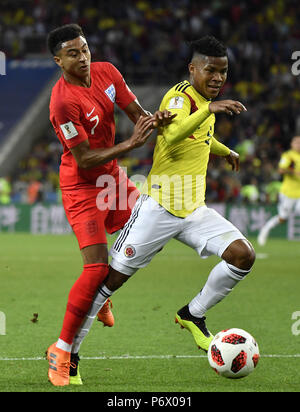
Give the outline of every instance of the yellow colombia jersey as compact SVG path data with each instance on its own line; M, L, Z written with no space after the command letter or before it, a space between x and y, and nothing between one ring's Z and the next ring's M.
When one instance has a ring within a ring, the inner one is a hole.
M283 175L283 181L281 187L280 192L286 196L292 198L300 198L300 176L295 176L291 174L287 173ZM300 174L300 153L294 150L290 150L283 153L280 160L279 164L279 168L286 169L291 167Z
M198 207L205 204L206 175L210 149L214 132L215 115L209 112L208 108L210 101L201 96L188 81L183 81L172 88L165 94L159 109L162 111L166 109L177 116L170 125L159 129L153 159L153 165L142 191L152 197L173 215L180 217L185 217ZM192 123L190 115L199 116L195 112L199 113L200 119L193 130L189 128Z

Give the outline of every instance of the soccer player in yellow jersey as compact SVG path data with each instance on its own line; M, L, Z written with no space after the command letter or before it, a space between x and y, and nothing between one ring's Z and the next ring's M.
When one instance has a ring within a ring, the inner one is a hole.
M96 299L98 303L105 300L140 268L146 266L172 237L191 247L203 258L214 254L222 259L212 270L202 289L189 304L180 309L176 315L176 322L191 332L198 346L206 352L213 337L206 326L204 316L207 310L223 299L250 271L255 259L254 249L244 236L233 224L205 205L205 179L210 152L222 156L237 170L239 166L239 155L213 138L215 113L239 114L247 109L239 102L231 100L214 101L225 82L228 68L228 60L225 46L212 36L207 36L192 43L192 58L189 64L190 80L181 82L170 89L163 99L160 108L177 115L171 124L159 129L154 155L153 165L145 185L128 221L119 235L110 251L112 258L109 275L99 289L99 293Z
M261 229L258 236L258 242L261 246L265 245L270 232L274 228L281 223L285 223L289 216L294 211L300 214L300 136L294 136L291 142L291 148L282 154L279 163L279 173L283 176L283 180L281 186L279 194L278 213L269 220L266 223Z

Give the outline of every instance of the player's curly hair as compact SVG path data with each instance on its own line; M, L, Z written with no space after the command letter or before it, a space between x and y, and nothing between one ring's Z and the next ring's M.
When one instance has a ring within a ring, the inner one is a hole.
M207 35L197 40L195 40L190 42L191 52L191 57L192 57L196 54L200 54L206 56L220 57L224 57L227 56L227 50L225 45L220 41L213 36L209 35Z
M75 24L66 24L55 29L50 32L47 37L47 44L50 51L53 55L56 55L59 50L61 49L62 43L66 42L67 41L72 40L80 36L86 37L85 36L82 29L79 25Z

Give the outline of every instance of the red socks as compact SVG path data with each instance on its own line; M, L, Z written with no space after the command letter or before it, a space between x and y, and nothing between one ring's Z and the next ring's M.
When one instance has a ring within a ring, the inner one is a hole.
M88 312L98 288L102 284L108 273L108 264L100 263L95 264L87 264L83 266L84 269L81 275L74 284L71 289L69 294L67 306L62 328L61 333L59 338L68 344L72 344L72 343L77 331Z

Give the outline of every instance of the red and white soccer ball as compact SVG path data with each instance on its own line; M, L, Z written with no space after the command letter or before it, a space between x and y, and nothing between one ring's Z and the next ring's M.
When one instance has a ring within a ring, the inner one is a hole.
M260 356L258 344L250 334L244 330L236 328L233 328L224 330L216 334L209 347L208 352L208 358L210 366L221 376L228 378L241 378L249 375L253 371L257 364Z

